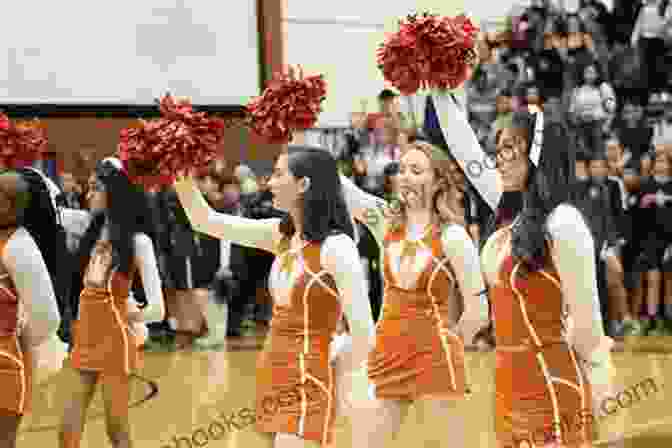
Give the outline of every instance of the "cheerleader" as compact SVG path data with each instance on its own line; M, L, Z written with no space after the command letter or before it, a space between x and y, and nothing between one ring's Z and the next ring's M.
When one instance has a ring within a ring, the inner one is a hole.
M114 447L131 447L128 414L130 374L139 367L138 343L132 327L136 322L160 322L163 318L164 310L162 290L152 241L148 235L152 235L152 228L147 224L149 212L141 192L134 190L122 168L121 162L115 158L107 158L98 163L95 173L95 182L89 190L87 201L93 215L90 224L79 245L78 254L82 269L81 293L79 297L78 316L72 327L73 344L70 362L75 371L77 382L70 399L66 404L61 425L59 447L64 448L75 448L80 446L87 411L98 383L102 383L108 437ZM140 275L147 302L139 304L142 311L134 310L126 304L136 272Z
M330 344L345 312L353 338L352 356L358 366L365 362L373 341L373 327L363 268L353 239L354 231L341 191L336 162L328 152L318 149L307 149L279 155L268 186L273 195L273 206L288 213L286 217L254 220L215 212L209 206L192 176L175 182L175 190L194 230L247 247L264 250L275 255L269 279L269 288L274 300L273 314L265 346L258 359L256 375L256 428L263 436L265 444L282 448L300 446L326 446L332 442L336 405L334 369L329 358ZM368 382L364 371L358 368L347 373L350 385L348 401L358 406L367 400ZM353 419L355 438L360 431L361 419Z
M503 225L488 238L481 255L484 276L488 285L496 338L495 425L498 447L554 446L558 442L568 447L589 446L592 410L591 383L602 389L608 388L610 351L613 341L604 335L596 279L596 262L593 238L580 211L568 204L574 166L571 150L561 135L545 132L542 113L533 115L525 111L514 114L511 125L498 131L496 157L498 178L504 192L501 204L507 204L507 210L500 209L497 214L514 217L513 222ZM551 144L552 148L542 152L542 143Z
M469 391L464 353L464 340L471 342L478 329L487 323L487 303L481 296L484 290L477 250L462 222L443 221L443 208L436 207L446 201L445 195L453 196L458 193L449 173L450 158L438 148L425 142L413 142L403 148L397 180L400 200L398 212L378 198L365 193L344 177L347 204L359 220L376 225L382 220L385 224L382 241L384 289L382 313L376 329L376 345L368 360L368 375L372 384L378 410L374 421L370 421L364 446L386 447L387 437L395 437L412 404L421 405L423 410L443 420L450 430L441 425L427 432L427 439L466 447L465 436L466 421L460 405Z
M30 410L35 369L44 353L44 345L50 346L55 339L60 320L53 286L49 271L36 240L24 225L26 218L34 218L28 212L34 200L37 205L41 198L32 194L31 183L19 173L10 171L0 174L0 364L2 391L0 397L0 448L15 448L18 428L23 415ZM44 242L43 236L53 232L56 222L47 208L40 223L31 221L33 232Z

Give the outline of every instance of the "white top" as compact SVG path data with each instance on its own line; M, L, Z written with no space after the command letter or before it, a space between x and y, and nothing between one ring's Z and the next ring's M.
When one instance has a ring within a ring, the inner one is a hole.
M341 234L327 237L323 244L320 256L322 267L335 281L338 292L337 298L342 305L349 323L354 342L353 354L356 358L357 366L365 362L374 343L375 333L365 280L365 276L354 241L346 235ZM189 177L175 183L175 191L194 230L221 239L225 239L239 245L263 250L277 255L276 249L283 236L278 228L281 220L277 218L255 220L216 212L208 205L193 178ZM276 303L282 304L287 301L287 293L291 286L295 277L287 277L279 272L279 260L275 259L270 278L270 289ZM296 246L289 249L299 254L301 248Z
M570 314L570 331L569 340L584 360L596 360L602 356L608 355L613 341L604 334L597 284L594 242L592 235L585 221L577 209L569 205L561 204L547 218L547 229L553 242L551 252L554 265L560 278L563 300ZM493 243L501 231L507 231L508 227L499 230L488 239L481 254L483 272L487 282L491 285L496 283L501 264L508 254L497 250Z
M13 282L20 302L26 317L25 326L21 329L22 339L27 341L31 347L36 347L46 342L57 333L60 323L60 316L51 278L39 249L28 231L21 226L13 234L5 246L1 255L3 264Z
M441 234L442 248L454 271L459 288L465 301L463 305L463 313L457 325L458 329L464 337L466 343L471 343L475 335L488 321L488 305L487 300L483 294L485 287L480 268L480 262L477 249L464 227L457 224L453 224L444 227ZM353 214L360 216L366 215L366 210L379 209L386 206L386 202L378 197L368 194L360 189L346 177L341 176L346 204ZM421 237L425 229L418 229L408 228L408 235L410 239Z
M164 301L161 281L157 265L157 259L151 239L146 234L136 234L134 238L135 264L138 268L138 272L142 280L143 288L147 299L148 305L142 311L145 322L159 322L163 320L164 312ZM62 208L63 225L69 235L74 236L78 241L83 236L91 221L91 214L86 211L67 208Z

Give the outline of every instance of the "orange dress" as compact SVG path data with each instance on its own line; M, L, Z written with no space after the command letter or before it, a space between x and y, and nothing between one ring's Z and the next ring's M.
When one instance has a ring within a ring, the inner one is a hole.
M27 413L30 408L32 393L32 364L29 353L24 354L19 343L19 338L17 332L19 325L19 304L18 295L8 274L4 273L0 277L0 409L20 415ZM0 241L0 252L1 254L11 235L5 239Z
M139 367L140 360L135 335L129 326L127 305L133 273L129 276L115 271L112 262L112 247L109 241L98 241L95 246L84 276L84 288L80 295L79 316L73 323L73 347L71 357L71 366L82 370L100 372L107 376L126 376Z
M514 262L510 254L510 226L497 232L493 237L493 252L497 254L501 262L496 283L489 288L495 327L496 351L496 374L495 378L496 398L496 416L495 425L499 447L516 447L523 441L541 446L560 438L567 447L579 447L590 439L591 392L588 380L578 364L576 351L567 343L566 318L568 313L564 304L559 276L552 266L550 258L543 270L527 274L522 278L518 276L520 265Z
M261 432L295 434L306 440L315 441L324 445L332 442L336 408L334 368L329 364L330 344L342 315L338 294L334 280L323 268L320 261L321 243L308 243L297 253L288 251L288 242L283 238L270 274L270 286L275 302L269 333L257 364L256 414L257 418L256 428ZM278 292L283 286L277 286L284 282L285 292Z
M385 399L448 398L464 397L468 389L465 369L464 342L450 327L456 323L462 312L462 300L453 271L443 251L440 230L433 226L421 240L414 244L406 241L406 230L402 228L388 233L383 245L385 287L381 317L376 327L376 346L369 356L368 375L375 388L376 397ZM405 254L409 247L416 255Z

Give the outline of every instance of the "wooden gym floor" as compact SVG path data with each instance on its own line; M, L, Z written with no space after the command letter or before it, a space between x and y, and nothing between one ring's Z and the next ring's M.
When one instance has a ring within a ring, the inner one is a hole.
M255 360L263 336L230 339L226 348L216 351L145 352L145 366L134 379L130 414L135 448L187 448L196 447L221 448L253 448L259 444L251 424L254 399ZM622 427L626 434L625 447L642 448L668 448L672 446L672 413L669 402L672 397L672 351L658 353L630 351L624 351L613 354L618 376L616 391L630 391L649 378L648 386L641 386L639 395L625 392L620 396L623 407L601 420L600 427ZM63 402L68 399L68 371L64 370L36 391L34 412L24 420L17 447L57 448L57 429ZM468 352L467 356L474 393L464 406L464 412L474 416L469 420L472 448L493 447L493 353ZM89 412L82 448L96 448L110 446L106 438L100 397L96 396ZM411 446L422 440L423 427L441 422L419 421L412 411L393 448ZM346 448L351 446L347 422L340 422L337 428L336 448ZM604 442L595 446L610 446Z

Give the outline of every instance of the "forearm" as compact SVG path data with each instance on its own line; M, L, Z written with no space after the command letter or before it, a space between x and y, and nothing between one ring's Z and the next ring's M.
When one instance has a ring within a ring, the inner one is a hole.
M236 244L248 247L256 248L273 252L274 240L274 232L279 225L280 219L270 219L254 220L216 212L208 204L193 179L189 177L175 183L175 188L177 195L193 229L198 232L206 234L216 238L229 240Z

